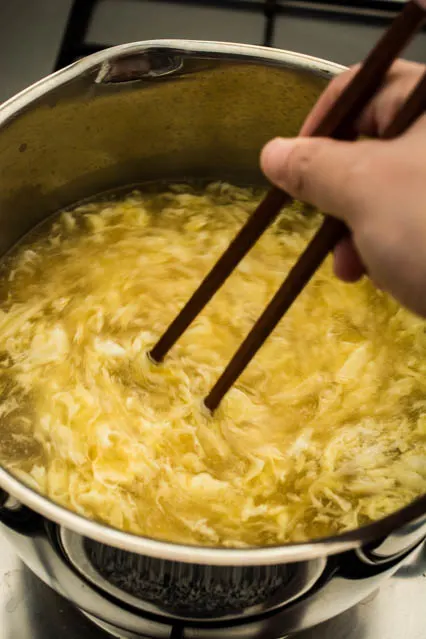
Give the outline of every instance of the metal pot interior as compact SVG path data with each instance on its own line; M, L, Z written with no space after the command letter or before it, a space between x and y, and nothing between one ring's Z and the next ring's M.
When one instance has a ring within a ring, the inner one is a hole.
M2 177L0 196L1 252L5 251L24 233L55 211L102 192L141 182L204 178L253 183L262 179L258 164L259 152L265 142L275 135L294 135L328 80L341 67L292 54L273 56L269 51L254 47L215 45L182 48L163 45L130 45L92 56L58 73L6 103L0 111L0 173Z

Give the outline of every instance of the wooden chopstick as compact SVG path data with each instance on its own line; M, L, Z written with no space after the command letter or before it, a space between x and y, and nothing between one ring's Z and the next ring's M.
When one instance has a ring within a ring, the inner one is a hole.
M236 380L303 289L327 255L341 238L346 231L345 225L335 218L327 217L267 307L233 357L224 371L204 401L207 408L211 411L215 410L225 394ZM387 139L394 138L406 131L426 109L426 72L384 133L382 138Z
M392 63L421 26L426 16L426 0L411 0L394 20L352 80L312 134L313 136L332 137L339 139L352 139L352 123L377 91ZM276 188L272 188L217 262L150 352L150 357L156 362L161 362L170 349L226 280L235 268L263 233L274 220L283 206L290 203L292 199L290 195ZM328 231L332 236L338 230L335 222L329 222L323 234L327 237Z

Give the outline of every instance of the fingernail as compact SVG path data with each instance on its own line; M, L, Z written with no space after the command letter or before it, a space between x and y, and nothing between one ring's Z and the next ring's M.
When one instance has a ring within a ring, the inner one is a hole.
M285 167L288 156L295 144L295 139L276 138L266 144L261 153L261 163L262 169L268 178L272 181L281 180L285 172Z

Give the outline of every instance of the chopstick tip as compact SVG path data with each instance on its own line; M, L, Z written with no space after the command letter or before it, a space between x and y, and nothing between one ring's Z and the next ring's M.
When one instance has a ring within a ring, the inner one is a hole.
M213 415L214 410L213 410L207 406L206 401L207 398L206 398L202 400L201 405L201 411L204 416L208 417L212 417Z
M154 357L153 352L154 349L150 350L152 351L147 351L146 355L150 363L156 365L160 364L162 360Z

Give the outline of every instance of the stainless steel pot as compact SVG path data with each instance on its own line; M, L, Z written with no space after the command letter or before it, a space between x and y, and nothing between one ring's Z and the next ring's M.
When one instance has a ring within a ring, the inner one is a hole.
M193 178L223 179L247 183L259 183L258 155L263 143L276 135L294 135L328 80L344 68L335 64L294 53L244 45L181 41L155 41L118 46L86 58L28 88L0 107L0 252L4 252L28 230L56 210L98 193L145 181ZM350 607L368 594L416 548L426 534L426 496L384 520L346 534L309 543L243 550L182 546L131 535L81 517L49 501L0 468L0 484L3 490L0 515L5 531L27 564L42 578L89 614L130 633L144 632L144 636L166 637L170 620L178 620L197 630L184 636L219 638L225 623L233 625L227 636L276 638L287 632L313 625Z

